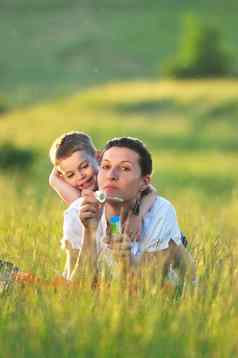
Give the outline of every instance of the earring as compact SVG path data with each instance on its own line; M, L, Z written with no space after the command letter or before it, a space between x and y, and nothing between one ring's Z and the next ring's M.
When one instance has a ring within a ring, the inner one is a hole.
M141 202L141 198L138 199L137 198L134 206L132 209L132 211L133 215L134 215L138 216L139 214L140 206Z

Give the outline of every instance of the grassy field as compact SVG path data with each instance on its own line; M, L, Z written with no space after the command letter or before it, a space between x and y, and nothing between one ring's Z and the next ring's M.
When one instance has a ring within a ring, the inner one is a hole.
M87 288L74 291L59 289L30 287L24 289L17 287L7 294L0 297L0 357L23 356L45 357L79 355L93 357L237 357L238 347L236 334L238 327L238 270L237 262L238 170L237 142L238 120L238 82L232 81L201 82L127 82L96 87L64 100L11 113L2 117L0 123L0 143L10 142L20 149L27 149L35 153L32 166L21 170L12 168L0 171L0 237L1 257L14 262L24 270L32 272L45 279L51 279L63 268L64 256L59 249L64 205L48 187L48 177L50 166L47 156L48 148L56 136L72 129L79 129L91 134L97 146L101 148L106 140L116 135L138 136L144 140L153 153L154 163L154 182L160 193L172 201L176 207L180 226L188 236L189 247L196 262L200 284L193 294L187 291L178 299L163 295L157 289L140 292L135 297L131 297L117 286L92 293Z
M142 79L149 78L155 80L159 78L162 63L169 57L174 56L176 49L179 45L184 16L190 14L198 15L206 22L217 27L221 33L226 48L238 57L237 32L237 18L238 6L235 0L180 1L150 0L113 1L109 0L71 0L68 4L63 0L40 1L32 0L0 0L0 98L3 97L10 107L49 100L55 97L71 94L80 89L96 84L121 80Z

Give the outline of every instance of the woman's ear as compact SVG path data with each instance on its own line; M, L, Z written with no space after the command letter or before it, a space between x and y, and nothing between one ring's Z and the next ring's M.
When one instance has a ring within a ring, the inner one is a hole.
M150 183L151 179L150 175L145 175L147 176L142 177L142 180L140 190L142 192L147 188Z

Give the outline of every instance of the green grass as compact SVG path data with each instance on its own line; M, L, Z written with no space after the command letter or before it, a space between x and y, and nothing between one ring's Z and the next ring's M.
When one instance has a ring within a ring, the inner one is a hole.
M238 83L234 81L196 82L142 82L138 81L93 88L65 100L13 112L3 116L0 123L0 143L10 142L17 148L37 153L30 168L0 170L0 237L1 257L11 261L26 271L31 271L43 279L50 280L63 269L64 256L59 246L62 230L62 217L64 205L48 187L48 176L50 169L47 154L50 145L56 136L73 129L83 130L91 134L97 146L101 148L106 140L116 135L127 135L138 136L144 140L153 153L154 163L153 181L160 193L172 201L177 210L179 224L188 237L190 250L195 260L200 283L193 293L186 289L180 298L163 295L157 287L140 291L133 297L117 285L94 292L85 287L80 290L55 289L48 287L16 287L0 298L0 356L68 357L75 355L94 357L236 357L238 353L236 332L238 328L238 297L237 240L238 190L237 121Z
M225 47L237 57L238 51L236 33L237 26L236 15L238 8L236 0L222 1L224 0L194 1L183 0L179 2L171 1L138 0L113 2L109 0L97 1L73 0L68 3L61 1L43 1L27 0L22 1L14 0L0 0L0 41L1 45L0 58L0 96L5 97L9 107L50 100L55 97L74 93L77 90L96 84L121 80L150 78L156 80L160 73L160 65L169 57L174 55L179 43L182 26L182 20L185 15L193 13L219 28L222 34Z
M65 357L73 354L97 357L119 357L135 355L139 356L198 357L236 356L238 347L235 333L238 327L237 284L237 229L235 218L238 212L237 196L222 207L202 207L200 199L190 195L189 200L185 197L174 197L178 202L177 207L181 223L189 236L190 246L197 265L200 284L193 296L186 291L181 299L173 299L162 295L158 290L141 292L137 296L129 297L124 290L114 289L92 293L85 289L72 291L61 289L56 291L52 288L16 288L7 295L0 297L1 307L1 318L0 339L2 356L54 356ZM30 270L42 277L50 279L63 266L63 259L58 247L58 240L60 236L61 214L57 200L48 197L41 206L35 205L35 196L29 194L20 201L12 197L15 206L1 213L1 246L2 256L10 259L26 270Z

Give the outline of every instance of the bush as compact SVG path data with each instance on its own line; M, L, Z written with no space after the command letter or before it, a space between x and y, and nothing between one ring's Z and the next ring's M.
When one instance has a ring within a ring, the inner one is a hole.
M34 156L34 154L31 150L27 149L20 149L14 146L14 145L10 143L6 143L0 146L0 169L20 169L28 167L32 164Z
M161 72L166 76L176 78L189 78L212 77L224 77L232 74L231 63L230 59L221 42L221 36L218 30L201 22L195 16L190 16L185 19L184 33L179 51L177 56L165 64Z

